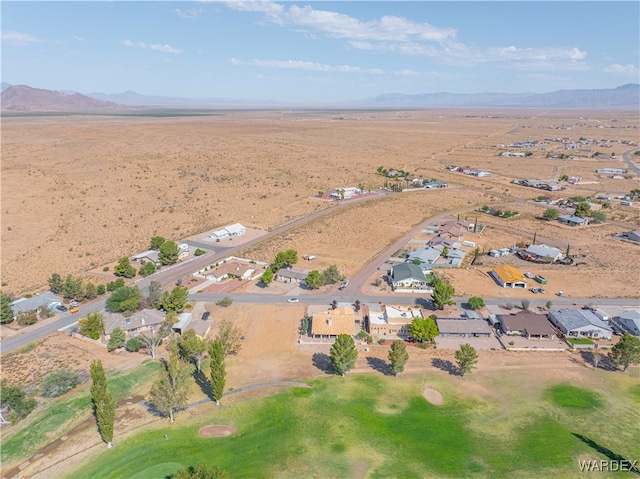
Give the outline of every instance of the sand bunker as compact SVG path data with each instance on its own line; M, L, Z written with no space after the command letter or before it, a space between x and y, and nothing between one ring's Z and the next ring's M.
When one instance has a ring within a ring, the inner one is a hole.
M425 387L423 391L423 397L430 403L434 405L440 406L444 403L443 398L440 392L434 389L427 387Z
M233 425L211 425L203 427L199 430L199 435L204 438L219 437L224 437L229 436L236 432L237 428Z

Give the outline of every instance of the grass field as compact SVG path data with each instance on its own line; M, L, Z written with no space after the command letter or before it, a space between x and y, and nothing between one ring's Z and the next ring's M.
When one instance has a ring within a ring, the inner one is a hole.
M26 457L45 445L63 434L86 418L90 417L92 413L89 389L90 382L74 391L59 398L50 401L42 400L34 412L23 421L27 426L18 430L2 441L0 451L0 463L7 464ZM134 393L147 384L155 377L155 373L160 370L160 364L156 362L148 362L133 370L125 373L107 375L109 389L115 401L123 399Z
M636 408L639 393L631 378L617 375L612 384L602 386L602 391L594 391L568 383L541 385L534 399L522 392L506 404L494 397L480 396L466 392L466 379L453 384L442 379L422 376L391 378L368 375L353 375L346 378L331 377L313 381L311 389L291 389L273 396L217 407L205 405L195 419L176 418L178 423L142 432L102 452L79 470L74 471L67 477L118 478L141 478L164 477L180 468L203 461L224 468L233 477L404 477L579 477L578 459L638 458L640 433ZM231 437L203 439L198 436L198 428L210 424L235 424L239 431ZM425 380L442 392L445 399L444 406L432 406L421 395ZM607 388L619 390L614 400L604 399Z

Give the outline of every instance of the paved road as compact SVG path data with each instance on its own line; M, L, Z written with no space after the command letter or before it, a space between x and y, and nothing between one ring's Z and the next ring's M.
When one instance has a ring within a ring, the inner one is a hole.
M640 167L637 166L632 160L630 155L639 150L637 149L639 148L634 148L634 149L623 152L623 159L626 163L627 164L629 169L633 170L634 171L636 175L640 176Z

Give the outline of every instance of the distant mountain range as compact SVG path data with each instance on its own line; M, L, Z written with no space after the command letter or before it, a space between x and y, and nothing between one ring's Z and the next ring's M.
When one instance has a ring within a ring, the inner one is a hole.
M410 108L433 107L510 107L533 108L640 108L640 84L627 84L611 89L575 90L562 90L546 93L490 93L460 94L443 92L412 95L397 93L389 93L366 99L330 105L327 107L401 107ZM118 94L90 93L85 95L75 92L38 89L22 85L13 86L3 82L1 102L2 110L15 111L88 111L125 110L133 107L142 108L146 107L193 108L216 107L261 107L294 106L290 104L242 99L216 98L186 98L163 96L149 96L130 91Z
M23 85L8 86L5 88L6 83L2 83L2 92L0 98L2 111L27 112L53 112L62 111L71 112L108 111L112 110L115 111L128 109L129 107L110 102L102 101L77 93L69 94L57 91L42 89L38 89Z

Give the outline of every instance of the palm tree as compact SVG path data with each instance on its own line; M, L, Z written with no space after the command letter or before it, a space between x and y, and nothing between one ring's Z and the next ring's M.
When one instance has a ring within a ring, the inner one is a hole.
M336 300L333 300L332 304L332 308L333 310L337 309L338 304Z
M361 304L360 300L356 300L354 306L355 304L355 309L356 311L360 311L360 308Z

